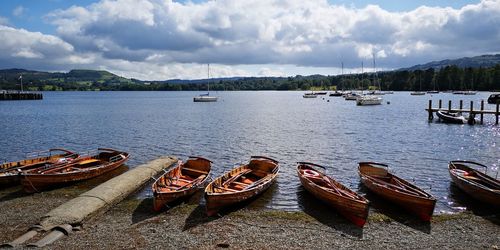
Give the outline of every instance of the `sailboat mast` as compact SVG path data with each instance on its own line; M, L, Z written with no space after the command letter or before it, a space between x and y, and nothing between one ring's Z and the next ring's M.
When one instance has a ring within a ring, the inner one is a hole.
M208 62L207 71L207 80L208 84L206 85L208 85L207 90L208 88L208 95L209 93L210 76L210 65Z

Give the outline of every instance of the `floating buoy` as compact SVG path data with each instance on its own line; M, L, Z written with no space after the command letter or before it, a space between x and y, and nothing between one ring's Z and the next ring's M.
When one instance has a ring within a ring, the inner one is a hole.
M387 101L387 104L390 104L390 101Z

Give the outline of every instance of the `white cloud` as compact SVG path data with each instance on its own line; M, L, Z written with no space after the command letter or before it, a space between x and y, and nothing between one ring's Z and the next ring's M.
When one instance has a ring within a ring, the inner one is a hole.
M198 3L181 3L170 0L104 0L87 6L74 6L67 9L54 11L46 16L47 20L57 27L57 37L38 34L33 44L18 48L11 46L2 57L25 58L44 58L45 63L53 64L68 63L65 67L103 67L135 78L156 79L163 77L185 78L202 77L197 68L207 63L219 64L221 75L257 75L261 73L295 75L293 65L297 72L307 68L312 72L324 72L325 68L338 68L342 60L347 69L359 67L360 61L370 62L372 55L376 55L379 68L399 68L433 60L500 52L500 1L486 0L459 9L423 6L408 12L391 12L373 4L362 8L330 4L325 0L271 0L267 1L251 0L243 1L221 0ZM53 52L47 44L42 50L34 44L57 42L68 48ZM245 65L265 65L243 69Z
M25 8L22 6L18 6L12 11L12 15L18 17L22 16L24 14Z

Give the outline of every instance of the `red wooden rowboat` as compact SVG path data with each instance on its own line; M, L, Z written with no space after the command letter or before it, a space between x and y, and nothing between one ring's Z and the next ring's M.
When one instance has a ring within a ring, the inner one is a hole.
M279 164L277 160L262 156L251 156L249 163L235 168L214 180L214 181L207 185L205 192L206 207L208 216L211 216L215 214L224 207L244 201L256 196L268 189L275 180L279 171Z
M369 162L360 162L358 169L361 180L364 185L373 192L392 202L393 202L416 214L424 221L430 221L432 216L436 201L434 197L423 190L412 184L388 172L388 165L379 163Z
M153 196L153 207L155 211L159 211L167 204L177 199L191 195L197 191L204 185L206 180L208 179L212 163L210 160L200 157L195 157L191 156L185 163L179 161L177 166L164 174L154 182L152 186Z
M50 149L46 151L36 152L28 154L27 159L21 160L22 161L4 163L0 165L0 185L18 184L21 179L21 173L28 170L41 167L47 167L68 162L76 159L79 155L65 149Z
M483 167L487 171L487 166L482 164L470 161L451 161L449 164L449 171L452 181L463 191L474 198L478 200L495 206L500 207L500 181L495 179L490 176L475 169L472 167Z
M321 172L315 169L315 167L324 168L324 167L317 164L306 162L298 162L297 171L300 180L304 188L319 199L325 202L337 210L338 212L358 226L363 227L367 219L369 207L369 201L363 197Z
M57 184L64 184L93 178L115 169L122 165L129 157L128 153L115 150L113 149L99 148L93 155L82 156L75 160L69 163L50 167L41 167L23 172L21 183L26 192L38 192L47 187Z

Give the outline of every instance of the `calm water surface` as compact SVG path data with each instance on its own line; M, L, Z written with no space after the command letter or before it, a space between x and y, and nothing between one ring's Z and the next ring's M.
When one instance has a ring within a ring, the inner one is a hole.
M194 103L191 98L199 92L45 92L43 101L18 101L0 102L1 137L0 157L9 160L22 159L26 153L57 147L63 147L78 151L82 151L99 147L110 147L130 152L132 156L128 164L132 167L163 155L177 155L182 159L189 155L201 155L214 161L214 174L218 175L249 159L250 155L266 155L281 161L281 170L277 183L259 199L256 206L288 210L300 210L303 191L295 171L296 161L309 161L328 166L327 173L354 190L366 192L359 184L357 173L357 161L375 161L389 163L391 172L413 181L439 198L436 212L461 210L463 205L454 198L447 170L448 161L458 159L469 159L491 166L490 173L495 174L500 164L500 126L494 126L494 116L485 116L485 125L450 125L436 122L428 123L425 110L429 99L446 101L463 99L466 107L473 101L478 108L479 101L488 97L489 93L479 93L473 96L460 96L445 93L421 96L411 96L406 92L383 96L385 104L377 106L360 107L339 97L320 97L316 99L304 99L301 92L214 92L220 99L215 103ZM151 197L151 190L147 188L137 194L142 197ZM493 110L493 104L485 107Z

